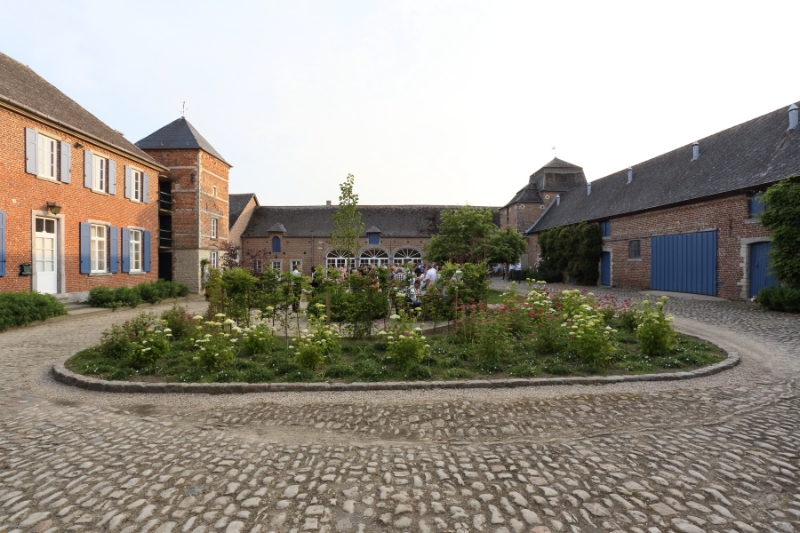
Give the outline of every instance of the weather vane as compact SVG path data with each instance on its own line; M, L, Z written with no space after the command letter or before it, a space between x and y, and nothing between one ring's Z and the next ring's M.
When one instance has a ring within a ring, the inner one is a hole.
M553 156L555 159L556 155L556 147L554 147L556 146L552 147Z
M181 116L184 117L185 117L185 113L187 109L185 100L182 104Z

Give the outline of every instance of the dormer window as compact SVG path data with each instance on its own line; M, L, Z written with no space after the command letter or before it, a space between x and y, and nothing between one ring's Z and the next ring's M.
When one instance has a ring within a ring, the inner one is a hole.
M275 235L272 239L272 251L273 253L277 253L281 252L281 242L280 237L276 236Z
M372 245L376 245L380 244L380 234L378 233L368 233L368 244Z

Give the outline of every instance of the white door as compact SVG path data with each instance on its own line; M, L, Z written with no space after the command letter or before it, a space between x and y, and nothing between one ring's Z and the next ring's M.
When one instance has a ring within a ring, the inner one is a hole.
M53 294L58 293L57 272L57 260L56 223L55 219L35 217L34 253L35 291L42 293Z

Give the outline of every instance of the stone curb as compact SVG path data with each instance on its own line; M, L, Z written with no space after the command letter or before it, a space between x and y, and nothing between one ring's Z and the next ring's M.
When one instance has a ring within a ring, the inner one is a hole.
M98 392L129 393L181 393L204 394L233 394L279 392L321 392L436 389L458 389L528 387L560 385L599 385L632 382L659 381L675 381L710 376L737 366L741 362L738 352L728 352L727 358L723 361L688 372L617 376L546 378L522 378L491 380L481 380L414 382L292 383L208 383L150 383L119 381L107 381L77 374L66 369L64 364L70 355L52 364L51 372L55 380L63 384Z

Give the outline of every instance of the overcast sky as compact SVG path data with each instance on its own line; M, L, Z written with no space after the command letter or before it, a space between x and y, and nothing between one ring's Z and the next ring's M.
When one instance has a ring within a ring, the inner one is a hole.
M689 2L445 1L185 1L0 0L0 50L25 64L133 142L177 118L186 100L186 117L232 165L231 192L256 192L263 205L312 205L338 199L338 185L352 172L361 204L441 204L504 205L552 155L582 166L591 181L757 116L800 100L800 71L797 48L798 1L770 2Z

